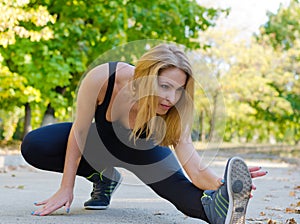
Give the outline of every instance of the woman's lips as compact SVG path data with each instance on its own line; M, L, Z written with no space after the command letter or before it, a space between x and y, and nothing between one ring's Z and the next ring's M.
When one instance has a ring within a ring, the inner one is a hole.
M159 105L163 108L163 109L168 110L172 107L171 106L162 104Z

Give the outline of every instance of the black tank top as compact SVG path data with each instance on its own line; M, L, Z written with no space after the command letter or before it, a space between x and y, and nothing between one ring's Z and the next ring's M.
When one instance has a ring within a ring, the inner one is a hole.
M111 122L106 119L106 115L108 107L110 103L114 87L116 72L116 67L118 62L109 62L109 75L108 84L105 96L103 102L97 106L95 113L95 121L98 133L100 138L107 150L120 160L128 162L137 165L142 164L149 163L149 156L147 159L147 151L151 151L155 150L156 146L152 140L146 140L143 135L134 143L133 139L130 139L131 130L124 127L119 121L115 121ZM153 158L154 160L150 162L155 162L156 159ZM145 157L145 160L142 158Z

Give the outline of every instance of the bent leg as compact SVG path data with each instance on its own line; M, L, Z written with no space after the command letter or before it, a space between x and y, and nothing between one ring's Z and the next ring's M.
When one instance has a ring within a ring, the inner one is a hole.
M34 130L28 133L23 140L21 146L21 152L25 160L31 165L37 168L50 171L62 172L63 171L65 156L69 133L73 123L57 123L59 124L48 125Z
M59 172L63 172L66 150L67 146L68 138L72 125L72 123L56 123L58 124L49 125L36 129L28 133L23 140L21 146L21 152L25 160L31 165L35 167L43 170ZM83 156L79 165L77 173L78 175L86 177L97 171L94 170L86 161Z

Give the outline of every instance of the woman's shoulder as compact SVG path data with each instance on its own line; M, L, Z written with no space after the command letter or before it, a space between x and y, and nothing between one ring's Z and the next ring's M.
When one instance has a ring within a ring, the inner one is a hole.
M109 71L109 62L102 64L100 64L89 70L82 81L85 80L86 83L88 81L98 83L98 85L104 86L105 87L106 86L108 81L109 75L112 71ZM132 65L128 63L124 62L118 62L116 67L115 74L115 81L117 84L121 84L127 82L133 77L135 67Z
M104 80L107 79L107 76L109 72L109 68L108 63L103 63L105 64L101 64L94 67L88 71L84 77L85 79L89 78L87 79L95 79L99 80L100 79Z
M117 64L116 73L117 73L123 76L129 75L132 76L134 72L135 67L132 65L128 63L124 62L118 62Z
M116 69L116 82L121 83L125 82L126 83L129 81L127 80L131 80L133 76L135 67L132 65L128 63L124 62L118 62Z

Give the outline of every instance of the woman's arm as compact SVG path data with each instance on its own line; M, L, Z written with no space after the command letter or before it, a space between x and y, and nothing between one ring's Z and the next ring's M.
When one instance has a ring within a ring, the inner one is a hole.
M204 164L204 161L200 157L196 151L193 145L191 137L180 140L180 142L176 145L175 150L177 157L184 169L187 174L190 178L194 185L203 190L216 190L221 186L222 182L221 183L222 178L218 176L209 168L207 164Z
M108 67L106 63L97 67L90 71L82 81L77 95L76 112L75 120L71 129L68 141L63 176L61 184L62 187L73 189L76 174L79 163L84 149L87 136L95 111L98 101L99 95L104 95L100 91L108 78Z
M203 190L215 190L219 188L222 184L222 178L217 176L200 157L196 151L193 145L191 137L182 140L176 145L175 150L178 158L183 167L187 174L190 178L194 185ZM264 176L268 173L265 171L261 171L261 167L256 166L249 168L249 170L252 178L255 178ZM252 189L254 190L256 189L253 184Z
M90 71L84 79L81 84L77 95L76 116L70 132L67 147L63 175L60 188L52 197L35 205L43 205L43 207L32 214L34 215L47 215L64 206L66 207L66 211L68 212L73 199L73 191L75 180L75 178L87 136L95 111L98 102L98 98L105 94L102 90L102 87L108 78L108 67L106 63L97 67Z

